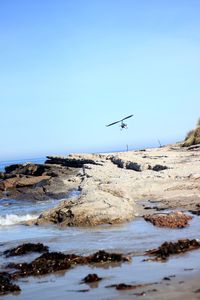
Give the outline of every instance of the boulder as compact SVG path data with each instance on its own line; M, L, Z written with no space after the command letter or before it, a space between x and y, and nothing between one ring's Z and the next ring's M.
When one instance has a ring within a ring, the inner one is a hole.
M130 220L134 218L134 210L133 206L128 199L125 199L101 190L91 188L82 192L81 196L75 199L68 201L66 200L62 202L56 207L49 210L45 212L40 215L36 222L37 225L41 224L50 223L57 224L61 226L93 226L103 224L115 224L124 222Z

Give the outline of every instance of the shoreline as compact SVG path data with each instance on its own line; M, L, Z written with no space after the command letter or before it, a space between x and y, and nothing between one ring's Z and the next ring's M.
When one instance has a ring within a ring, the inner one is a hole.
M56 207L42 213L37 222L38 226L28 226L29 230L34 227L36 231L45 228L51 228L51 224L58 227L55 232L55 239L61 229L63 233L76 230L90 234L94 231L94 242L97 237L95 233L102 228L106 239L112 234L125 228L125 233L129 226L135 226L143 223L148 233L150 228L154 229L154 225L143 220L143 214L156 215L163 212L180 210L186 213L191 210L199 211L200 199L200 161L199 157L200 149L194 150L187 150L170 144L166 147L107 154L72 154L64 158L66 164L77 163L78 167L59 165L59 171L62 176L60 178L65 188L65 192L75 189L81 193L69 200L65 200ZM141 278L134 275L134 268L139 272L146 268L146 272L155 272L162 277L161 269L166 266L168 273L162 276L169 279L159 279L154 285L149 279L143 281L150 285L133 290L116 292L112 290L108 294L105 288L106 283L100 284L96 291L89 287L90 293L77 293L78 283L73 286L75 299L91 299L95 296L99 299L129 299L145 297L150 300L163 298L164 299L199 299L199 285L200 269L197 264L200 254L198 249L170 257L168 262L145 262L141 269L137 256L133 255L133 264L129 265L123 265L119 268L104 272L98 268L100 275L111 274L115 278L114 283L119 283L124 272L124 283L128 284L133 283L140 284ZM167 241L167 233L173 232L173 240L180 238L179 232L181 233L194 231L193 238L198 238L198 227L199 217L197 214L186 229L166 229L158 228L158 232ZM63 289L64 279L68 278L67 271L62 279L56 279L57 274L47 277L47 287L53 277L55 280L55 287L61 285L61 291L58 295L63 297L65 294ZM85 272L95 272L95 268L87 267L77 267L76 275L71 275L74 271L69 271L69 276L84 276ZM176 272L173 274L173 265L180 262L188 266L188 270L180 269L176 266ZM21 294L22 299L26 299L27 292L35 286L31 282L30 286L22 285L27 291ZM72 168L67 176L61 172L66 168ZM8 300L12 298L12 294L5 296ZM127 277L129 271L133 277ZM131 227L129 236L133 235ZM33 282L38 282L36 277ZM54 162L51 166L54 170ZM82 270L80 275L78 269ZM88 286L83 287L88 290ZM187 237L191 236L187 233ZM125 245L127 240L124 240Z

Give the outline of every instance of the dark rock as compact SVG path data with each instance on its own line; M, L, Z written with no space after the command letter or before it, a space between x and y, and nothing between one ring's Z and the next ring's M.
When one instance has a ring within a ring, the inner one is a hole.
M197 210L189 210L190 213L195 215L200 216L200 210L199 209Z
M21 164L13 164L9 166L7 166L5 167L5 171L6 173L10 173L14 171L22 166Z
M140 164L133 162L129 161L127 162L125 167L127 168L125 169L135 170L133 171L141 172L142 170L142 168Z
M40 200L48 200L49 198L60 199L65 197L68 191L64 180L71 178L71 176L77 173L77 170L65 167L53 165L41 165L28 164L24 165L14 165L7 167L10 173L3 173L2 177L4 177L3 180L0 180L0 198L5 198L5 190L6 192L6 198L14 198L14 199L35 201ZM23 175L25 174L33 174L31 175Z
M101 165L103 165L92 159L82 158L66 157L61 157L47 156L47 161L46 159L45 164L56 164L69 167L77 168L81 168L86 164Z
M166 166L161 165L157 164L158 165L153 166L152 170L157 172L160 171L168 169L168 167Z
M102 250L99 251L94 254L95 255L90 256L90 261L94 263L107 262L114 262L127 261L128 259L121 254L112 253L108 253Z
M113 287L117 289L118 290L129 290L133 289L142 288L150 285L148 284L140 284L134 285L122 283L118 284L115 284L107 286L107 288L111 288Z
M21 290L19 286L15 284L14 285L11 281L12 278L10 274L6 272L0 272L0 295L3 295L8 293L19 292Z
M39 176L43 175L43 174L49 167L42 164L37 164L28 163L24 164L18 164L12 165L5 167L5 173L8 174L19 174L33 176Z
M90 283L95 282L102 280L103 279L97 276L99 275L95 274L89 274L84 278L83 278L82 282L86 283Z
M119 168L124 168L125 164L124 160L121 159L115 156L110 156L109 158L113 164L117 165Z
M173 212L171 213L160 213L149 215L144 215L144 219L147 221L151 222L154 225L159 227L178 228L183 228L187 226L188 226L188 221L192 219L192 217L181 212Z
M32 243L28 243L20 245L18 247L7 250L2 253L5 255L7 256L5 257L16 256L23 255L32 252L40 252L38 253L47 252L49 251L49 248L41 243L34 244Z
M152 260L156 261L160 261L165 260L171 255L183 253L188 251L200 248L200 243L198 240L194 239L191 240L187 239L180 239L182 240L178 240L178 242L166 242L164 243L159 247L155 249L147 251L146 254L149 255L153 255L156 257Z

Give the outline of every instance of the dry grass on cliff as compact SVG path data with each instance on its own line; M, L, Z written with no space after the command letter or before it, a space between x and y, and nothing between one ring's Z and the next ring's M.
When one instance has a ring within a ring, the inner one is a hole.
M189 131L182 145L183 147L187 147L193 145L200 144L200 118L199 118L197 123L197 127L194 129L190 131Z

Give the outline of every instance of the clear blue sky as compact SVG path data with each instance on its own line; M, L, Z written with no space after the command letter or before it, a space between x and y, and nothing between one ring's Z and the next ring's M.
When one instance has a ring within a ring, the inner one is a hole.
M50 154L59 154L71 152L96 152L116 150L125 150L127 143L131 149L158 145L157 139L163 144L176 142L182 140L187 132L195 126L200 113L200 0L50 0L0 0L0 104L1 114L0 121L1 135L0 160L28 157L38 157ZM122 118L133 113L134 117L128 120L129 129L121 131L118 125L107 128L106 124Z

